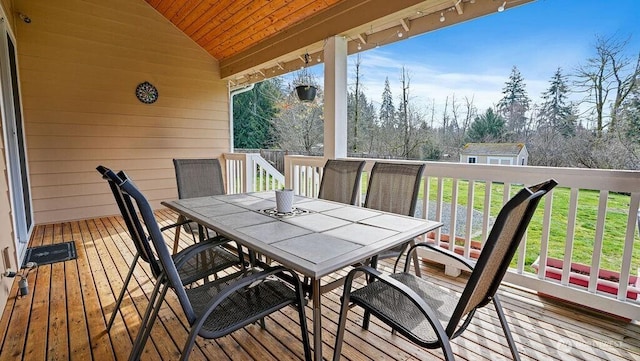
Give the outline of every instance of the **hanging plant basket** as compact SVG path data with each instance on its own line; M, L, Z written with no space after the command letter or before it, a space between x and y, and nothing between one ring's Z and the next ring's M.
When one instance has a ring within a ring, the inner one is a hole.
M300 85L296 86L296 92L298 97L300 101L309 102L313 101L314 100L316 95L317 89L315 86L311 85Z

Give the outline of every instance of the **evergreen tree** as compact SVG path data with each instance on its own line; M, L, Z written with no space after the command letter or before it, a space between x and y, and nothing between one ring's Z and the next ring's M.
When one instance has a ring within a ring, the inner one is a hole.
M468 142L498 142L504 139L505 127L505 120L491 108L488 108L484 115L477 116L469 128L468 135Z
M241 149L258 149L269 148L273 146L273 133L272 120L278 113L278 104L283 96L280 87L280 80L276 78L267 80L256 84L252 90L237 95L233 97L233 117L234 139L234 147Z
M504 96L497 105L498 111L506 120L508 130L519 136L526 133L527 120L525 114L529 110L530 100L526 92L524 80L516 66L514 66L502 92Z
M360 91L356 99L355 92L349 92L347 100L348 132L348 147L351 152L371 152L375 138L376 122L375 124L376 117L374 104L369 100L364 92ZM355 119L356 114L359 120L356 125Z
M388 77L385 77L385 86L382 95L382 102L380 110L379 118L382 125L392 125L395 121L395 116L396 112L393 103L393 97L391 92L390 85Z
M566 136L575 135L575 116L572 111L572 104L567 104L567 95L569 91L566 81L566 78L559 67L550 81L550 86L542 95L543 102L539 116L541 122L545 123L538 125L544 126L548 126Z
M621 112L621 120L624 125L624 135L627 140L635 144L640 149L640 89L636 88L632 93L630 98L627 99L623 104L623 108ZM640 82L640 78L636 81Z

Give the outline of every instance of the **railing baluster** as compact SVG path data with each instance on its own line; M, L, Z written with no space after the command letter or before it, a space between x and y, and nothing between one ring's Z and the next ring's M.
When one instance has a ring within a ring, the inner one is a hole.
M449 250L455 251L456 244L456 227L457 219L458 191L458 187L459 183L457 177L452 180L452 190L450 208L449 236Z
M526 229L520 242L518 249L518 255L516 267L516 272L522 274L524 270L525 263L526 257L526 253L528 234L528 229Z
M474 201L474 191L475 184L474 180L469 180L468 185L467 200L466 225L464 251L464 257L471 258L471 244L473 228Z
M238 193L242 193L242 192L246 191L245 186L246 185L245 172L244 170L246 166L246 164L248 160L246 159L245 158L244 162L238 162L236 169L237 175L238 181L239 179L238 189Z
M506 204L510 197L511 183L505 182L503 184L503 194L502 205Z
M564 261L562 273L561 284L568 286L572 259L573 241L575 231L575 227L577 211L578 197L578 188L571 188L570 199L567 221L567 233L565 239L565 248Z
M640 202L640 193L633 193L630 200L624 248L622 261L619 280L619 285L617 297L618 300L625 300L627 297L627 291L631 269L631 264L633 248L635 237L637 216Z
M227 159L225 161L225 171L226 185L226 190L228 194L233 194L234 187L234 183L232 179L232 169L233 165L231 160Z
M546 265L548 254L548 249L550 233L551 223L552 207L553 203L554 191L552 190L549 194L545 196L544 203L544 212L541 236L541 248L539 256L539 260L538 279L545 279L546 275Z
M489 222L491 210L492 185L492 181L487 180L485 183L485 191L483 211L483 226L482 231L481 246L484 247L485 242L488 236L488 230L490 229Z
M441 222L442 220L442 207L444 195L444 178L439 177L437 186L436 205L436 211L435 220ZM438 228L436 232L436 244L440 247L441 239L441 228Z
M422 210L423 210L422 214L422 218L425 219L429 219L429 202L430 190L429 188L430 184L429 177L423 175L423 181L422 185L423 189ZM422 242L426 242L428 237L427 236L429 235L425 234L420 237L420 238Z
M595 293L597 289L598 277L600 266L600 261L602 254L602 250L604 235L604 225L606 216L608 195L610 193L606 190L601 190L599 196L599 200L596 227L596 232L594 242L594 248L592 256L591 269L588 290L590 292Z
M242 178L242 168L244 168L244 164L246 161L246 157L242 162L238 160L234 164L234 177L237 183L236 188L236 193L238 193L242 192L242 188L244 183L244 181Z

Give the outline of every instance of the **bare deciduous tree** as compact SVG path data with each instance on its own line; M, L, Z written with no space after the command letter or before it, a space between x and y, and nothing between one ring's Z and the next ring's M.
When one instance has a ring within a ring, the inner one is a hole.
M624 101L637 85L636 80L640 73L640 54L634 58L625 55L624 51L630 39L620 40L616 37L604 38L597 36L595 46L596 55L587 60L586 64L579 66L575 73L575 85L585 94L583 102L591 104L596 120L596 130L598 136L602 136L604 129L608 126L615 130L617 117ZM611 107L609 115L604 114L610 102ZM609 123L604 123L608 117ZM614 98L610 99L612 93Z
M319 87L315 102L300 102L292 90L279 106L280 110L279 114L274 118L272 123L276 139L276 143L279 148L285 150L303 151L309 153L318 149L315 148L323 143L323 111L322 92Z

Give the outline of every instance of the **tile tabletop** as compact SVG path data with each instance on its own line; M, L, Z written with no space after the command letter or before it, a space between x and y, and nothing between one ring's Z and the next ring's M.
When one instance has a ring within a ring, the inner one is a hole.
M273 191L266 192L215 196L163 202L163 204L179 213L237 241L242 244L308 276L317 278L345 267L439 227L440 223L417 218L401 216L379 211L329 201L296 196L295 207L304 211L299 214L283 216L269 214L263 211L275 208L275 196Z

